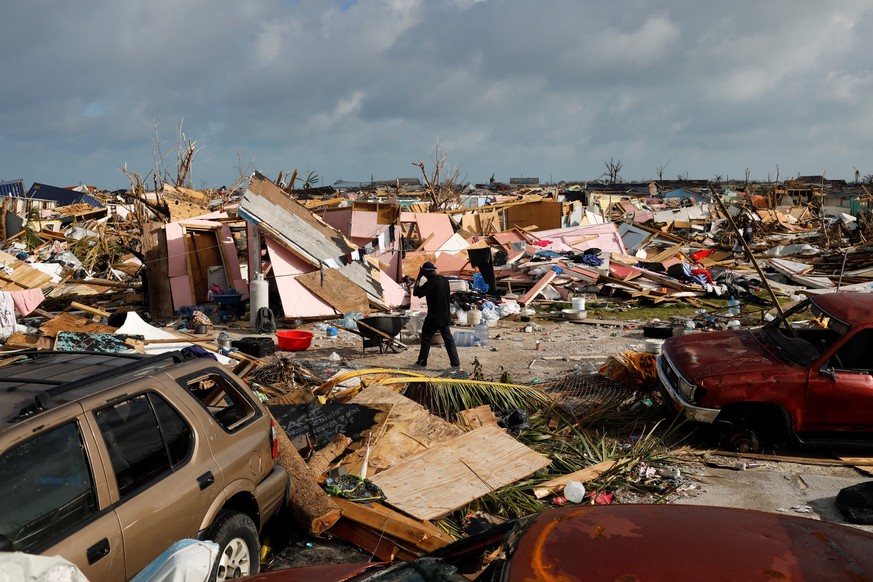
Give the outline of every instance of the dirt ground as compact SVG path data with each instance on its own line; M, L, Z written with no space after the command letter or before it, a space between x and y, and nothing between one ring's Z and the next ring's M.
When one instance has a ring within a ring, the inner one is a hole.
M535 317L530 322L499 320L489 327L489 346L458 347L462 370L470 373L473 369L475 359L480 363L484 379L498 381L507 371L513 383L529 384L556 378L575 369L591 372L596 371L610 355L618 354L626 350L644 351L645 345L642 328L630 323L605 325L556 321ZM309 350L301 352L282 352L283 356L303 360L327 361L334 351L347 362L359 366L397 368L411 368L417 359L420 343L416 334L402 331L398 339L409 348L396 354L390 349L381 354L378 347L363 348L362 338L344 330L338 330L336 338L328 338L325 331L315 330L316 335ZM431 348L426 373L437 375L450 367L444 346L436 345ZM453 326L455 331L472 331L472 326ZM311 325L299 329L312 329Z

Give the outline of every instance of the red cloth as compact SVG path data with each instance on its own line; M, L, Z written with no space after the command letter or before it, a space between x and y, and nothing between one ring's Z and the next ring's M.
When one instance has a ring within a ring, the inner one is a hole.
M711 285L713 282L711 274L707 270L700 268L693 268L691 271L692 276L703 275Z
M712 249L705 249L696 252L690 255L690 258L697 262L704 258L708 257L710 255L714 252Z

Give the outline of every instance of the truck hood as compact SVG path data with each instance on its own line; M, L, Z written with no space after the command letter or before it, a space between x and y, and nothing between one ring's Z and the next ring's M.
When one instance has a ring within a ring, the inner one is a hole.
M739 330L693 334L672 338L665 343L663 352L689 382L696 382L703 378L729 374L763 372L769 370L784 368L786 364L774 354L766 349L762 343L760 331Z

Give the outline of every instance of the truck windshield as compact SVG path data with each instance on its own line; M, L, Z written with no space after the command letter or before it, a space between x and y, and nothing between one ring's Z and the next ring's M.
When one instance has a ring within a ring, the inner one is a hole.
M778 317L764 327L763 334L765 341L769 343L784 357L791 362L806 366L813 362L849 330L848 325L828 315L808 298L787 311L782 317Z

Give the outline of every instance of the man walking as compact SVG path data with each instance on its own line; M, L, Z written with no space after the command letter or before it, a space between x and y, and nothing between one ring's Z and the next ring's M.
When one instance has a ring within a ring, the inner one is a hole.
M460 367L460 362L455 343L450 327L450 314L449 310L450 298L449 283L444 276L437 274L436 266L429 261L423 264L413 289L413 294L417 297L425 297L428 311L423 323L421 333L421 346L416 365L422 367L426 366L432 338L438 330L443 339L452 369Z

